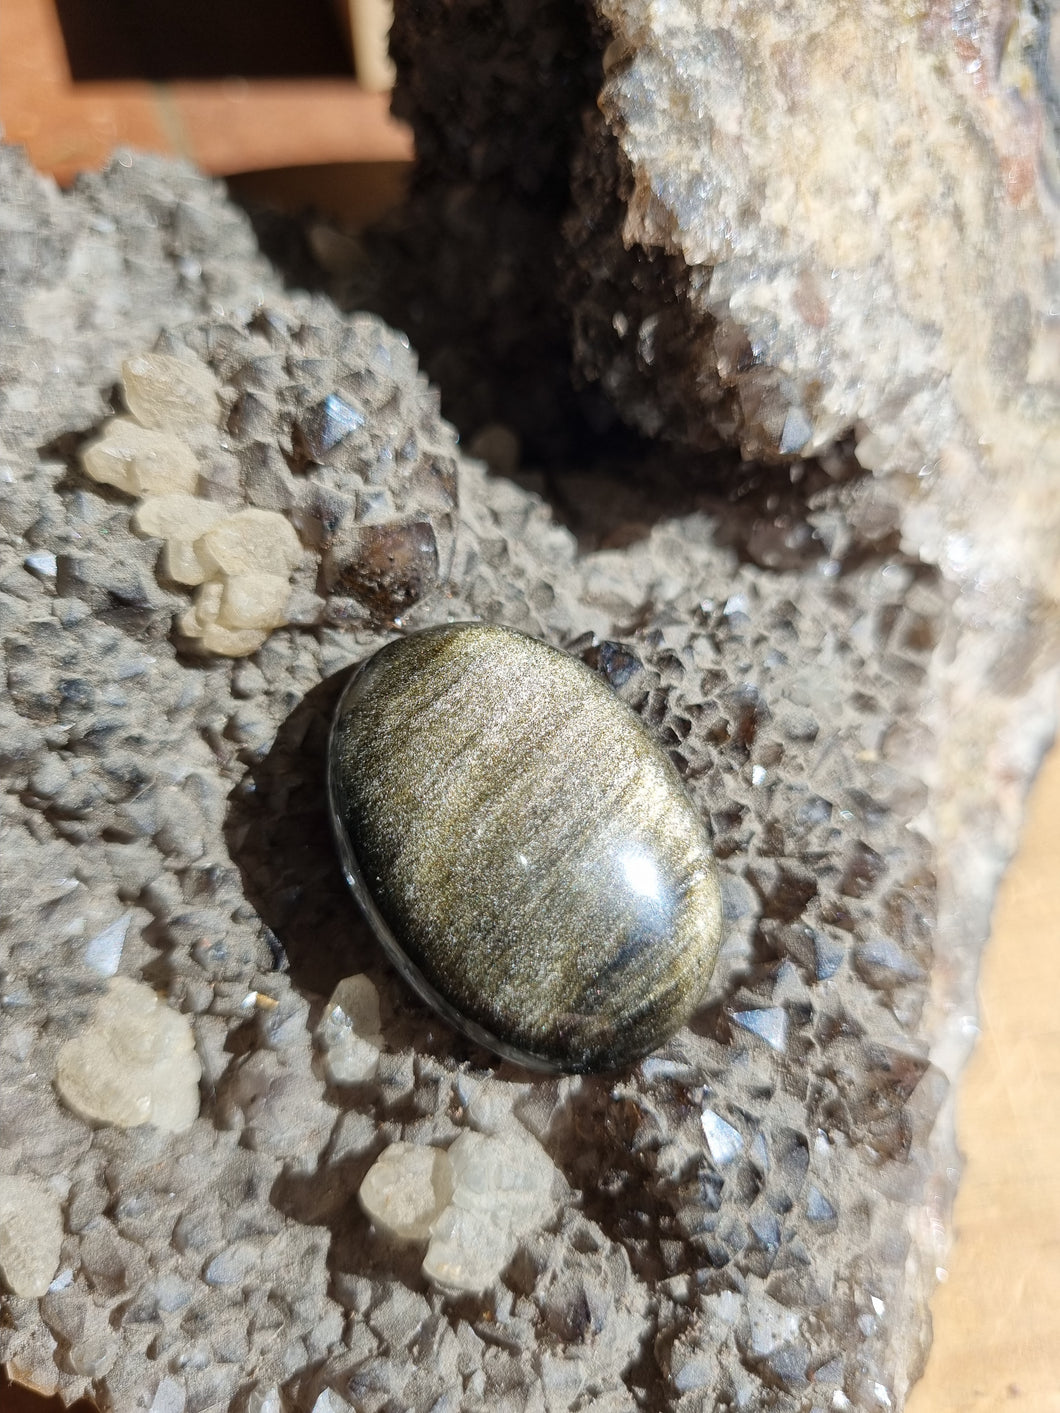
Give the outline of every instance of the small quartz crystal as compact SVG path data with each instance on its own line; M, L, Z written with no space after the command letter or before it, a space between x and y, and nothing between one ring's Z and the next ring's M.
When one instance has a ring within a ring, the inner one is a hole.
M438 546L433 528L428 520L360 526L351 535L339 537L326 558L325 571L329 587L333 592L352 595L382 619L393 619L430 594L437 585L439 574Z
M66 1105L85 1119L131 1128L146 1123L173 1132L187 1129L198 1115L200 1066L190 1025L186 1018L160 1001L151 987L124 977L115 977L99 1003L89 1028L61 1047L57 1060L56 1087Z
M299 424L299 429L306 453L314 460L323 461L334 448L348 436L365 425L365 415L337 394L331 393L322 402L305 411Z
M323 1053L323 1063L328 1080L334 1084L345 1085L365 1082L376 1074L382 1042L378 991L367 976L359 975L345 978L336 986L316 1031L317 1039Z
M86 964L99 975L110 977L116 973L120 962L125 940L132 918L132 913L126 912L86 943L83 955Z
M743 1146L743 1139L738 1131L710 1109L703 1109L701 1121L711 1159L719 1167L727 1166L737 1158Z

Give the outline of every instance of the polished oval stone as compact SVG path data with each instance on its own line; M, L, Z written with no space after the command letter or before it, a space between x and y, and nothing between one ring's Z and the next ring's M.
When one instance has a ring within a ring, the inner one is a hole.
M338 704L328 757L332 818L349 883L394 963L420 994L464 1033L498 1053L538 1068L570 1072L616 1068L647 1054L687 1019L703 995L718 950L721 912L719 887L705 829L670 760L603 680L579 660L516 631L474 623L423 630L387 645L357 669Z

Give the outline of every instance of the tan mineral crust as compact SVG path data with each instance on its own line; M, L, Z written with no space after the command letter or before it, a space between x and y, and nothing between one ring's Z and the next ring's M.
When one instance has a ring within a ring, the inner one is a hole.
M953 1086L974 1033L974 975L998 878L1015 844L1026 788L1055 725L1057 368L1050 47L1045 13L699 5L605 6L592 23L562 4L490 11L459 3L400 7L395 38L405 110L418 110L423 161L411 212L437 200L433 266L409 324L494 474L463 452L406 338L373 315L286 290L240 214L214 185L179 165L130 154L63 195L0 147L0 1359L20 1378L127 1413L386 1413L900 1409L923 1361L954 1184ZM329 718L350 668L400 631L473 618L514 626L580 655L608 679L670 753L709 824L722 878L726 941L702 1011L659 1053L610 1077L541 1078L472 1048L421 1006L386 963L348 895L331 840L323 780ZM580 414L612 435L620 413L673 444L597 459L559 424ZM479 44L454 125L445 56L464 25ZM563 479L518 466L519 443L567 448ZM566 381L575 362L612 401L606 419ZM496 227L471 219L484 193Z

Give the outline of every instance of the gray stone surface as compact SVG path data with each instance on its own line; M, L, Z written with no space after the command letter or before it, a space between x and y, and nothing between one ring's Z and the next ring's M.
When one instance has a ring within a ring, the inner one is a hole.
M1018 602L1011 631L1031 630L1028 652L1056 655L1060 453L1060 48L1052 6L987 0L917 12L897 4L764 7L755 0L595 0L587 24L577 7L490 10L461 3L396 7L397 109L413 123L421 158L401 237L391 243L379 307L414 336L457 424L469 434L499 419L558 462L585 459L587 441L614 436L618 416L646 434L709 453L688 463L689 477L716 486L728 463L716 448L775 465L778 489L805 459L840 450L850 466L876 472L870 487L853 475L846 513L865 539L893 537L973 593L986 582L994 601ZM449 77L476 51L468 100L456 103ZM519 388L550 389L549 406L529 408ZM443 299L423 298L422 272Z
M640 486L605 470L570 477L564 496L581 544L536 494L462 456L405 341L376 320L279 292L242 223L209 184L180 168L138 157L62 197L4 151L0 208L14 236L0 244L0 640L7 691L0 703L0 1114L0 1174L48 1181L63 1201L60 1272L42 1300L5 1296L0 1356L34 1379L115 1407L266 1408L280 1390L286 1409L651 1409L900 1407L927 1345L926 1309L955 1171L948 1098L965 1049L975 959L1026 786L1053 723L1053 685L1044 675L997 677L994 622L962 627L937 568L857 535L844 512L844 482L813 466L779 504L751 473L730 500L689 494L687 477L661 457L639 466ZM375 484L452 546L441 583L408 611L402 626L481 616L581 651L631 700L670 751L710 821L723 876L729 934L706 1007L668 1048L624 1075L544 1081L465 1047L398 984L352 910L328 834L322 776L327 719L346 669L395 631L362 603L307 589L307 613L243 662L185 657L171 635L187 593L157 579L156 546L130 529L131 500L82 477L78 445L104 416L121 359L154 345L211 366L231 414L205 464L220 495L267 500L322 545L341 497ZM541 1142L569 1188L546 1227L525 1237L489 1296L455 1300L431 1289L419 1272L424 1255L374 1234L353 1196L376 1157L395 1140L448 1147L468 1129L491 1133L515 1120ZM114 973L154 984L191 1023L203 1071L200 1116L184 1134L93 1127L63 1108L52 1084L58 1048L82 1027ZM379 987L383 1044L375 1076L360 1086L328 1085L312 1040L333 986L356 971ZM295 445L307 411L334 390L364 406L366 424L319 463ZM948 715L974 700L975 728L948 730ZM445 498L422 470L441 456L449 470Z
M910 548L968 587L985 580L1038 601L1031 612L1057 615L1060 455L1060 124L1056 100L1060 71L1052 7L985 0L923 14L892 3L852 9L841 1L775 10L747 0L661 4L605 0L597 7L609 31L597 122L576 165L576 214L567 227L581 251L582 283L574 292L577 362L600 377L625 414L654 433L696 444L735 443L749 459L807 457L850 437L859 463L877 473L864 531L877 534L888 519Z

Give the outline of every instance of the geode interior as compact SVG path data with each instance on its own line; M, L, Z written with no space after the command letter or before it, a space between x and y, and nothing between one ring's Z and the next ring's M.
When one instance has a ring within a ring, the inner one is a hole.
M0 1355L20 1376L113 1406L302 1410L852 1408L900 1407L920 1365L954 1166L947 1097L993 886L1013 840L1019 798L1052 724L1052 695L1040 678L991 707L1012 727L988 759L973 758L946 729L956 628L952 592L932 566L851 530L839 496L854 468L813 466L780 507L747 474L707 495L660 459L640 467L640 488L615 470L570 477L565 499L582 544L535 493L462 456L405 339L371 317L343 318L326 300L284 296L236 215L208 183L168 163L134 158L62 198L3 151L0 262L0 622L7 692L0 705L4 848L0 857L0 1175L40 1179L63 1204L60 1269L45 1296L5 1299ZM637 710L671 755L709 821L722 874L728 934L706 1006L669 1046L619 1078L540 1079L469 1048L412 1000L351 909L329 836L323 780L328 719L348 669L393 634L396 615L404 628L475 617L520 628L585 656ZM216 375L225 409L202 492L282 512L324 564L344 487L371 487L453 552L399 616L320 577L294 621L240 662L187 652L171 635L187 593L158 577L157 546L130 528L131 502L81 474L77 452L106 416L120 361L153 344L202 363ZM422 1255L375 1230L352 1198L379 1154L394 1141L447 1148L470 1129L503 1137L516 1123L538 1140L563 1178L554 1216L523 1238L497 1284L480 1295L451 1296L425 1280ZM190 1020L203 1073L200 1116L182 1133L94 1126L63 1108L52 1084L59 1047L83 1029L113 973L153 984ZM327 1081L312 1036L335 983L354 972L368 974L380 994L382 1047L374 1077L350 1088ZM966 773L993 802L956 855L940 858ZM364 419L328 445L319 410L335 392ZM444 458L446 495L421 468Z
M397 1L392 43L398 70L394 109L413 124L419 156L410 200L380 250L385 272L372 299L386 319L409 330L449 414L468 432L498 419L518 432L533 457L576 462L620 419L651 437L698 448L735 447L782 491L792 466L840 447L874 473L871 495L855 480L844 512L863 540L893 535L975 596L985 584L987 614L1009 601L1013 632L1057 647L1060 442L1060 106L1060 48L1048 6L984 0L914 12L893 4L856 17L841 0L764 8L755 0L613 0L484 8L473 0ZM525 389L553 389L559 370L575 369L580 391L537 401ZM468 76L455 99L452 73ZM712 479L700 460L689 475Z

